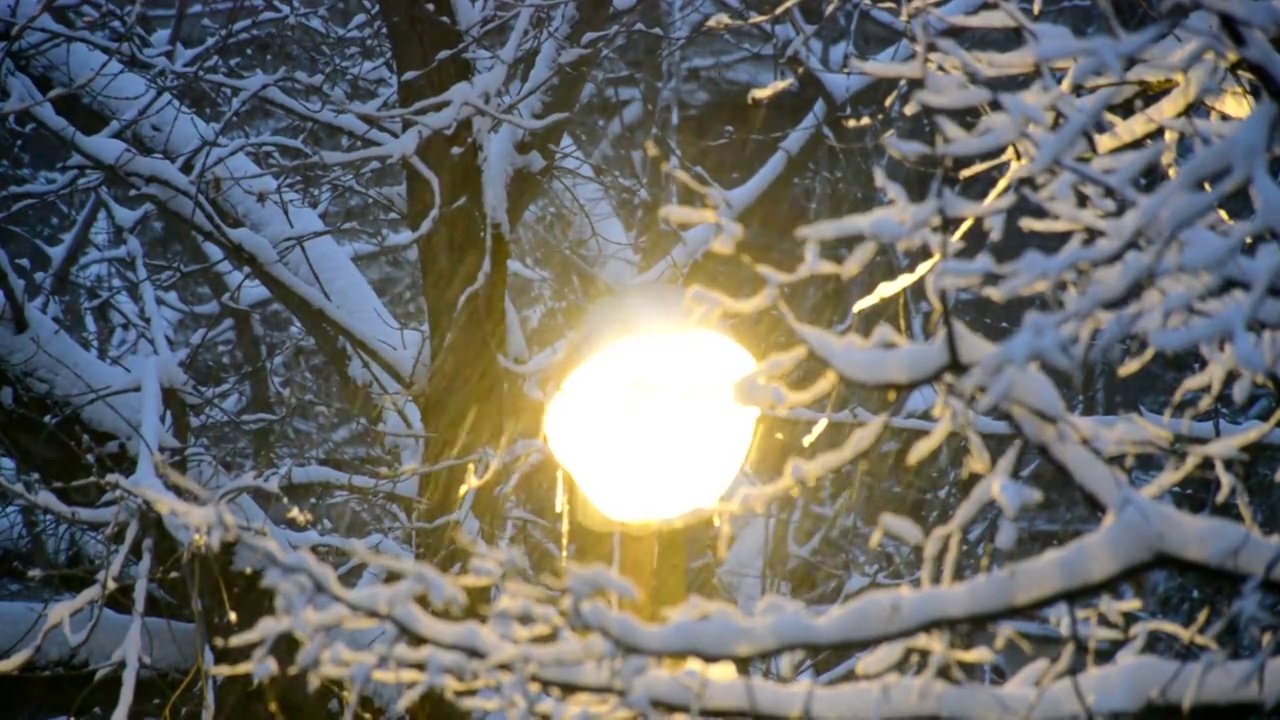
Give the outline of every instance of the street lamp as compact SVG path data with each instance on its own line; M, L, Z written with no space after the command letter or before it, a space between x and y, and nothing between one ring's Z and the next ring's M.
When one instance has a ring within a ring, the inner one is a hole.
M595 529L641 532L696 510L714 507L737 476L751 446L759 410L735 400L735 383L756 369L756 359L732 338L695 319L685 306L683 291L675 287L632 289L598 307L589 317L576 354L581 359L559 384L545 410L544 429L548 447L600 519L579 507L578 518Z

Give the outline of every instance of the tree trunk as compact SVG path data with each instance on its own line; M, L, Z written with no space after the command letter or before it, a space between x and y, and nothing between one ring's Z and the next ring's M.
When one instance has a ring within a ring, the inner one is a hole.
M507 381L497 357L504 347L507 239L484 210L479 152L468 122L460 122L446 132L429 133L418 148L414 159L405 162L409 228L415 233L430 337L431 361L426 387L416 399L429 433L423 463L425 469L500 443ZM403 109L434 97L471 77L472 67L462 53L464 42L449 2L429 4L415 0L379 0L399 77L398 98ZM424 473L421 492L430 519L440 518L458 508L466 465ZM441 559L450 542L450 524L419 537L419 552L429 559ZM471 509L482 529L489 526L494 514L492 493L478 492ZM436 175L439 197L418 166L419 162ZM439 215L424 227L436 209Z
M469 122L460 122L448 130L427 135L411 160L406 161L407 220L416 237L432 355L426 386L416 398L429 434L423 464L426 469L488 449L499 450L534 413L508 390L508 376L498 359L505 346L508 239L501 228L516 226L545 178L539 173L518 170L506 189L508 200L507 218L489 218L483 199L480 146ZM379 0L399 77L398 98L402 108L410 108L472 78L473 69L462 53L468 47L449 2L429 4L418 0ZM443 517L459 508L467 470L466 463L423 474L421 493L429 521ZM586 52L561 70L549 94L545 113L568 112L576 106L594 57ZM419 536L419 553L448 567L456 558L452 522ZM579 4L580 14L566 43L579 47L586 33L604 28L611 4L593 1ZM563 121L527 134L519 149L522 153L542 152L549 168L565 131ZM495 527L501 505L492 488L478 488L469 508L483 533ZM422 170L423 166L436 176L439 196ZM437 209L434 222L424 225Z

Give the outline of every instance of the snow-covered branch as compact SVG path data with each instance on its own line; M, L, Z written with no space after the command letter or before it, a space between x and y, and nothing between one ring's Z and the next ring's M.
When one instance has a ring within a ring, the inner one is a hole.
M696 708L707 714L749 714L754 717L871 718L941 717L946 718L1008 717L1031 718L1056 718L1130 715L1153 707L1209 707L1233 705L1272 705L1279 699L1280 661L1226 661L1210 659L1189 662L1142 655L1107 666L1037 685L1037 673L1024 674L999 687L969 683L952 683L937 679L902 677L819 686L810 682L779 683L759 678L716 678L713 673L651 671L636 679L629 696L639 704L660 707Z
M425 337L420 331L403 329L333 237L319 215L292 192L284 190L244 152L223 152L228 140L175 97L92 46L65 38L68 34L38 2L12 0L0 12L26 28L13 47L8 63L21 63L23 69L59 86L79 88L91 108L105 118L142 118L127 127L137 149L114 137L89 135L62 119L12 65L4 70L9 96L32 104L31 112L47 128L64 139L84 158L114 172L181 218L189 219L205 237L218 239L239 261L246 262L280 291L292 293L358 349L348 370L383 394L410 390L422 383L427 365ZM416 424L416 410L404 400L388 405L387 423L405 430ZM202 188L217 187L217 192L205 194Z
M0 602L0 671L83 666L121 674L116 717L141 708L148 673L199 671L204 712L241 679L350 713L367 700L392 713L432 712L437 695L467 710L508 715L700 713L791 717L1067 717L1275 703L1279 681L1272 613L1279 591L1280 182L1276 177L1280 4L1203 1L1166 14L1118 3L953 1L889 12L856 2L758 4L729 0L652 3L364 3L254 9L214 4L130 17L96 4L73 12L35 0L0 0L0 132L4 238L0 272L0 507L0 579L25 601ZM662 594L616 571L630 566L629 545L579 529L561 503L566 485L537 437L539 408L507 397L508 372L537 385L562 352L586 301L656 302L625 286L669 281L692 270L701 286L688 293L762 358L738 397L763 409L755 446L732 492L678 529L689 562L650 573L683 573L692 594L641 618L633 608ZM439 333L429 367L423 311Z
M58 631L50 633L37 643L39 629L47 620L49 611L58 606L58 601L45 602L0 602L0 645L6 657L28 648L32 648L31 665L46 668L64 665L97 667L109 663L116 652L126 645L126 638L133 637L141 663L152 671L183 672L195 666L199 652L194 625L187 623L157 618L146 618L138 626L132 616L105 609L82 610L67 616Z

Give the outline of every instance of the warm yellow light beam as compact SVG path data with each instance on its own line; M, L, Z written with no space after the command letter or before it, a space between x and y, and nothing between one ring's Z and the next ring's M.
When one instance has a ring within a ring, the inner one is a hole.
M544 426L548 446L564 469L571 474L582 494L602 516L619 523L646 524L673 519L697 509L713 507L735 479L750 449L759 410L736 402L734 385L757 367L754 357L731 338L709 329L683 328L668 330L650 330L616 340L592 354L567 376L545 409Z

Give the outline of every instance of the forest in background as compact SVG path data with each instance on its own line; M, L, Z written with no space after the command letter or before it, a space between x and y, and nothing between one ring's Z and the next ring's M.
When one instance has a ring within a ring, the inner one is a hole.
M1277 104L1280 100L1280 1L922 0L599 0L0 1L0 693L27 717L624 716L657 712L784 717L1088 717L1271 707L1280 692L1275 583L1280 579L1280 269ZM750 393L765 415L735 498L660 538L687 561L689 598L658 619L638 618L615 600L636 590L610 568L613 538L573 525L564 539L553 463L540 438L540 412L576 327L594 303L653 283L683 286L762 360Z

